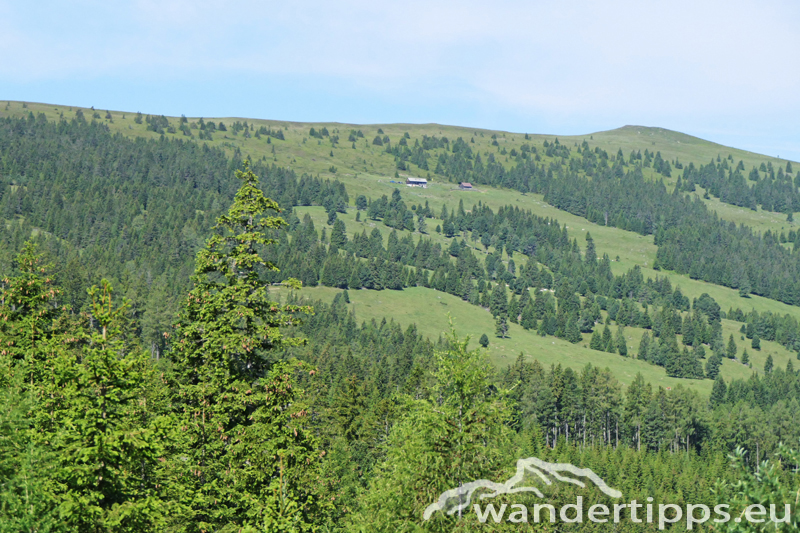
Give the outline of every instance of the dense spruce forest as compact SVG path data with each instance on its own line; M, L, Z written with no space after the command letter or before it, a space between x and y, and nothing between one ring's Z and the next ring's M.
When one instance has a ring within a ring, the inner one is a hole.
M42 115L21 120L3 120L0 126L0 205L6 223L0 227L2 245L0 263L7 272L15 253L32 233L45 232L44 246L50 253L55 265L54 275L64 290L63 300L78 311L89 305L86 288L106 277L123 290L133 305L129 311L136 320L144 342L156 353L164 349L163 333L173 321L177 301L187 287L194 256L214 222L232 200L236 184L229 178L242 161L240 157L228 158L222 151L180 140L143 141L110 134L107 127L78 113L72 121L47 122ZM265 185L283 206L308 205L326 198L348 200L343 187L311 177L297 178L291 171L256 165Z
M0 268L3 273L0 310L0 531L473 531L551 530L548 525L478 524L475 516L438 513L426 523L422 511L446 490L475 479L508 479L517 458L533 456L590 468L630 499L680 504L725 502L740 510L750 502L794 500L798 485L800 425L800 372L769 365L745 380L724 381L719 371L722 358L748 362L733 335L723 338L721 319L737 321L751 351L770 340L800 353L800 326L793 316L721 307L708 293L690 300L665 277L645 278L638 266L615 276L609 255L598 256L591 234L578 243L554 217L541 217L515 206L445 205L441 210L405 201L399 188L384 197L351 196L342 183L307 175L181 138L130 139L81 114L55 123L36 116L0 119ZM756 169L751 193L736 192L741 169L731 170L726 161L687 167L676 190L644 178L641 169L652 165L664 177L679 169L650 151L609 161L607 154L581 146L582 164L542 164L539 155L566 159L571 149L556 142L511 153L517 164L510 168L472 153L468 141L427 137L411 146L378 136L370 142L395 156L398 170L410 163L450 179L541 193L551 205L602 224L655 236L660 268L796 305L800 303L796 254L776 237L722 221L703 204L681 194L696 185L730 203L794 212L796 189L776 201L792 170L761 178ZM670 377L714 380L710 399L686 387L655 388L639 375L626 387L607 368L544 366L523 354L502 370L453 332L432 340L388 318L362 322L347 305L352 290L389 291L421 286L453 295L488 311L501 338L510 323L576 344L591 333L590 348L662 366ZM391 229L386 240L378 229L348 236L340 215L348 211ZM548 503L572 503L576 493L598 501L608 500L590 487L574 491L558 484L547 489ZM329 286L341 290L331 302L308 300L299 286ZM293 207L323 205L329 218L321 229ZM625 327L646 330L639 347L626 345ZM657 524L621 523L616 531L657 531ZM607 531L601 523L561 524L571 531ZM779 531L796 531L800 525L798 506ZM254 134L282 141L281 131L253 130ZM737 523L697 529L743 531ZM148 127L169 130L170 124L147 117ZM426 151L444 148L447 154L427 158ZM212 136L225 125L200 130Z

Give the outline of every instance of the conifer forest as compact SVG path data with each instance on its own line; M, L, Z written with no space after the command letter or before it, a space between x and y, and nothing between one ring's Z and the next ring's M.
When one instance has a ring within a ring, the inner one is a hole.
M791 162L713 147L695 156L634 139L619 146L599 134L566 138L462 129L413 129L405 125L359 126L156 116L60 106L58 111L8 102L0 123L0 533L34 532L141 533L576 531L656 532L657 522L573 523L486 521L470 510L422 516L447 491L480 479L500 483L514 476L518 458L587 468L629 500L678 506L727 504L739 514L750 504L792 504L784 522L697 524L698 531L800 531L800 233L792 214L800 211L800 175ZM539 482L548 504L615 503L591 483ZM494 505L542 503L532 492L498 495ZM408 177L426 178L427 189L406 186ZM436 313L447 327L428 324L425 313ZM675 531L687 528L680 520L665 527Z

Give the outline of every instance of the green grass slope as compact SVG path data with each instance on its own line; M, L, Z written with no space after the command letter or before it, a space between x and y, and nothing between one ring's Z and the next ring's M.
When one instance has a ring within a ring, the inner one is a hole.
M631 151L648 149L652 152L660 151L665 159L677 158L684 163L706 164L713 158L732 156L735 161L742 160L747 168L768 162L785 167L788 160L754 153L725 146L685 134L661 128L630 126L585 135L567 136L536 134L517 133L435 124L382 124L308 123L235 117L205 117L205 121L224 122L227 126L236 121L245 122L258 128L263 125L273 129L282 128L287 139L266 144L266 138L259 139L229 132L216 135L209 144L232 150L238 148L254 157L276 158L282 166L291 166L300 172L327 174L332 164L337 167L341 175L352 175L364 172L385 176L394 176L394 160L380 148L371 144L380 129L395 142L408 132L410 145L424 135L447 136L451 141L461 137L474 145L472 149L482 152L498 152L504 149L519 148L522 143L540 147L545 140L552 141L557 138L569 147L587 141L593 149L596 145L613 156L621 148L626 158ZM112 130L131 136L158 137L157 133L146 131L146 124L134 124L135 112L97 110L59 105L8 101L4 107L0 100L0 116L21 116L29 112L45 114L52 121L62 116L69 118L80 108L88 120L96 113L97 119L106 122ZM312 126L318 130L324 127L340 136L338 147L332 148L329 139L319 140L308 137ZM355 150L347 140L350 130L361 130L365 136L357 140ZM171 123L177 125L179 117L167 117ZM188 117L189 124L196 123L200 117ZM655 175L651 169L645 169L645 173ZM501 162L511 164L507 159L499 158ZM180 130L174 135L182 136ZM426 172L411 172L418 175Z
M662 128L628 125L617 129L585 135L559 137L563 142L572 143L587 140L592 146L596 145L612 154L621 148L626 157L632 151L648 149L652 152L659 151L665 159L679 158L681 162L708 163L712 158L732 156L735 162L742 160L748 170L752 167L770 161L775 165L781 165L785 167L787 160L767 156L722 145L683 133Z
M363 290L349 291L350 303L348 307L354 310L358 322L390 318L405 327L414 322L421 334L435 339L449 331L451 317L456 331L461 336L471 336L471 346L476 348L478 338L485 333L490 339L488 353L495 364L501 367L511 364L521 351L526 358L537 359L544 365L559 364L579 370L587 364L610 369L620 382L627 386L640 371L646 380L655 386L674 387L681 384L705 395L711 392L712 380L692 380L667 377L663 368L636 359L635 355L644 330L637 328L625 328L628 344L629 358L589 349L590 334L584 334L583 342L575 344L551 336L541 337L534 331L528 331L515 324L511 324L507 339L495 336L493 320L488 310L471 305L452 295L423 287L414 287L399 291L385 290L381 291ZM733 333L741 357L742 349L747 347L753 370L735 360L724 359L721 371L725 380L746 378L754 371L762 371L767 357L771 354L776 366L785 367L795 355L776 343L763 341L761 351L751 349L749 340L741 340L738 323L723 319L723 335L726 340ZM303 288L301 294L310 299L330 302L341 290L327 287Z
M754 309L760 313L767 312L792 315L800 318L800 308L752 294L749 298L741 298L736 290L698 280L692 280L687 276L665 271L656 271L651 268L656 254L656 247L652 242L652 238L611 227L597 225L584 219L556 209L535 198L540 195L526 195L525 207L540 215L557 217L559 222L567 225L571 237L577 237L580 244L585 245L585 234L590 231L599 254L606 253L612 258L612 272L620 274L639 264L645 277L668 277L673 286L678 286L686 296L692 299L706 293L713 297L725 312L730 308L740 308L745 311ZM439 191L435 185L427 189L403 188L401 192L406 201L412 203L449 195L453 200L447 202L451 205L460 198L465 198L465 207L470 207L466 199L481 193L459 191L451 187ZM385 242L392 229L379 222L368 220L362 215L360 223L355 221L356 209L351 209L345 214L340 214L339 218L345 223L349 237L366 230L368 234L376 227L382 232ZM327 215L322 207L296 207L295 211L301 219L306 214L311 216L317 228L326 227ZM428 221L428 233L425 237L448 247L450 240L433 231L437 224L443 224L439 218ZM481 259L485 252L480 244L470 243L475 254ZM393 188L389 183L377 182L374 189L380 191L383 185L389 194ZM515 252L514 259L518 265L527 261L527 257ZM415 232L413 236L415 241L423 236ZM400 237L405 236L408 232L400 232ZM617 255L620 259L615 261Z
M446 136L452 141L459 137L471 143L474 150L482 154L494 153L498 161L507 166L514 164L509 155L502 156L502 150L518 149L524 143L541 148L545 140L551 142L556 138L571 148L585 141L592 147L599 147L614 156L620 148L626 158L631 151L660 151L666 160L678 159L683 163L706 164L713 159L731 157L737 162L742 159L747 169L765 162L785 167L787 160L758 154L725 146L671 130L640 126L629 126L585 135L565 136L534 134L517 133L433 124L382 124L365 125L334 123L307 123L234 117L206 117L204 121L222 122L229 126L236 121L245 122L257 128L262 126L283 131L286 141L261 139L241 133L234 135L232 131L215 133L212 141L202 141L230 152L237 150L253 158L262 158L297 171L332 177L344 182L351 194L375 195L375 183L386 183L395 177L394 157L371 142L380 130L395 143L407 132L410 146L424 135L441 137ZM135 124L136 112L109 111L50 104L0 101L0 116L23 116L30 112L43 113L51 120L72 117L79 108L89 120L94 116L108 125L111 131L133 137L156 138L160 135L147 129L147 123ZM796 228L800 222L788 223L785 216L722 204L719 200L711 199L705 202L724 219L747 224L760 231L781 231ZM510 203L520 198L520 193L483 189L483 193L492 193L484 200L493 206ZM334 147L328 137L322 140L309 137L311 127L319 130L324 127L340 139ZM650 168L644 168L645 175L674 184L680 171L673 171L672 178L663 178ZM400 173L400 180L408 176L429 177L433 173L414 168ZM351 130L361 131L365 137L357 139L355 146L346 140ZM188 117L188 124L196 126L200 117ZM179 125L179 117L167 117L172 125ZM440 198L434 194L430 199L435 206ZM183 137L178 131L167 136ZM196 140L198 129L192 130Z
M416 286L400 291L350 291L351 305L356 311L358 320L392 318L405 326L415 322L421 332L434 339L448 330L448 313L455 319L456 329L460 335L470 335L476 340L483 332L493 338L489 351L494 362L500 366L508 364L521 352L546 364L559 364L577 369L588 363L610 368L622 383L627 383L640 371L652 383L665 386L674 386L678 383L690 384L703 393L710 392L711 382L668 378L664 369L644 362L588 349L590 335L584 335L584 342L575 344L553 337L543 337L512 323L508 339L494 338L494 322L487 310L469 304L452 295ZM745 310L755 309L760 312L787 313L800 317L800 309L755 295L743 300L735 290L691 279L685 276L642 268L646 277L666 276L691 299L708 292L726 310L730 307L740 307ZM776 343L763 341L760 353L749 348L750 340L740 338L740 323L723 319L723 339L733 335L740 353L747 347L753 370L735 361L725 360L721 369L725 379L746 378L755 370L763 370L767 355L772 355L776 365L784 366L797 355ZM345 222L348 237L366 230L368 234L376 227L382 234L385 242L392 229L379 222L367 220L355 221L355 209L338 217ZM619 237L636 235L616 229L605 242L597 238L593 224L584 221L597 242L614 250L627 242ZM327 216L322 207L299 207L294 209L300 218L310 215L317 228L325 227ZM339 290L325 287L305 288L302 293L309 298L330 301ZM637 328L626 328L629 351L635 354L644 330ZM450 240L432 231L427 235L413 234L414 240L424 237L447 246ZM615 270L623 271L636 263L629 258L625 263L611 263ZM471 248L479 258L484 254L482 246ZM655 254L655 248L652 244L643 252ZM528 259L515 253L517 263ZM435 219L428 224L432 228L442 221ZM402 238L409 232L398 232ZM598 229L613 230L602 225Z

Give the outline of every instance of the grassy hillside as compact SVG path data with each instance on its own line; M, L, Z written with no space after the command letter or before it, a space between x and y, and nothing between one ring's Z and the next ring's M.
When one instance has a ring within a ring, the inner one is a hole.
M355 125L324 123L302 123L234 118L205 118L206 122L224 123L228 130L214 132L212 140L199 141L198 116L185 120L191 136L184 136L180 130L166 136L201 142L296 170L343 181L353 202L357 194L375 198L401 187L404 200L411 205L428 202L437 214L443 205L454 207L463 199L466 210L479 201L495 209L508 204L559 220L582 246L587 232L592 234L599 254L609 254L614 272L620 274L639 264L646 278L665 275L691 299L708 292L725 311L730 307L800 316L799 308L761 297L739 298L737 291L670 273L652 271L656 250L652 237L596 224L548 205L540 195L482 186L469 193L416 167L395 174L395 159L372 141L375 137L387 135L395 144L407 134L409 146L426 135L455 139L461 136L479 154L494 154L498 161L510 167L514 160L506 154L526 143L542 150L545 140L552 142L556 136L492 131L432 124ZM350 295L360 321L388 316L404 324L416 322L422 332L435 337L447 329L447 312L455 318L458 331L479 337L481 333L494 334L493 322L489 313L449 295L421 287L400 291L353 291ZM708 393L711 382L667 378L664 369L634 360L587 349L588 341L574 345L552 337L543 338L512 324L510 339L493 339L489 350L497 364L504 365L522 352L545 363L557 363L578 368L590 363L609 368L626 384L639 370L653 383L670 387L681 382ZM621 149L626 158L630 151L660 151L665 159L698 164L729 155L749 168L765 162L785 166L786 161L726 147L665 129L628 126L619 129L582 136L560 137L558 141L570 147L585 141L614 155ZM705 201L721 218L750 226L759 231L787 231L797 223L788 223L783 215L731 206L712 199ZM158 138L161 134L147 130L146 121L137 122L136 113L82 109L86 118L106 122L111 130L130 137ZM29 112L45 114L51 120L74 117L77 107L11 102L0 106L0 116L22 116ZM754 368L761 369L768 353L772 354L777 365L784 366L793 355L777 344L764 342L761 353L750 352ZM349 234L378 227L385 237L391 229L378 222L355 220L355 209L341 216ZM721 371L727 379L747 376L751 371L737 362L725 361ZM428 177L432 184L426 189L408 188L392 181L401 181L407 176ZM321 207L296 208L299 215L310 214L318 228L325 227L326 215ZM330 299L336 291L331 288L306 289L310 297ZM738 340L738 324L724 320L724 339L733 332L741 348L748 344ZM635 351L643 330L628 329L630 350ZM281 132L285 140L254 133L262 126ZM438 219L429 222L429 237L443 243L449 240L434 232ZM329 135L320 139L309 136L309 130L327 128ZM233 123L247 123L249 129L234 135ZM181 119L168 116L169 124L177 128ZM654 179L662 179L649 167L644 173ZM352 131L361 132L354 142L347 139ZM664 182L674 183L679 172ZM519 265L526 259L521 255L515 259ZM475 252L483 255L483 249L477 244ZM332 143L332 137L338 135L339 143Z
M706 292L715 299L725 312L730 308L741 308L744 312L754 309L760 313L765 312L794 315L800 318L800 308L752 294L749 298L741 298L736 290L709 283L671 272L656 271L651 268L656 252L656 247L652 242L652 238L610 227L594 224L584 219L556 209L540 201L526 203L526 208L537 207L531 211L542 216L555 216L561 224L566 223L571 237L576 236L581 244L585 244L585 233L590 232L594 240L599 254L606 253L612 258L612 272L620 274L639 264L645 277L668 277L673 285L681 288L682 292L692 300ZM349 237L365 230L369 233L377 227L386 239L392 229L380 223L363 218L360 222L355 222L356 210L350 210L345 214L340 214L339 218L344 221ZM309 214L318 228L325 226L327 218L323 207L296 207L299 218ZM402 189L403 197L415 203L418 196L426 198L436 194L436 187L425 189ZM428 223L429 234L424 237L448 246L450 240L432 230L443 221L439 219L433 219ZM472 250L480 257L485 254L482 246L472 243ZM528 257L515 252L514 258L518 265L524 263ZM453 198L477 194L450 190ZM423 236L418 233L413 233L414 241ZM538 195L526 195L529 199ZM619 261L614 260L616 256L620 257Z
M788 161L722 145L682 133L662 128L627 125L617 129L585 135L561 137L562 142L581 142L585 140L615 154L619 148L627 156L630 151L643 150L647 148L651 151L660 151L665 159L679 158L681 162L708 163L712 158L732 156L735 162L742 160L748 170L753 166L758 166L762 162L770 161L775 165L785 166Z
M652 383L670 387L679 383L690 384L705 393L710 392L711 382L668 378L664 369L644 362L588 349L590 335L584 333L584 342L575 344L553 337L541 337L533 331L528 331L512 323L508 339L494 338L494 322L488 311L471 305L449 294L421 287L415 287L399 291L350 291L351 307L356 310L358 320L392 318L403 325L416 323L422 333L434 339L449 329L448 313L454 318L457 332L461 335L471 335L475 341L483 332L493 338L488 351L499 366L507 365L521 352L546 364L559 364L579 368L588 363L612 369L622 383L627 383L640 371ZM731 307L800 315L795 307L757 296L746 299L740 298L737 291L671 273L660 272L644 268L645 276L666 276L692 300L707 292L726 310ZM775 342L763 342L760 353L749 348L750 341L741 339L738 322L723 319L723 337L726 341L732 333L741 352L747 347L754 370L762 370L768 355L772 355L776 365L783 367L797 356ZM373 221L355 221L355 211L339 216L345 223L349 237L365 230L369 233L376 227L383 235L385 240L392 229ZM736 361L724 360L721 373L727 379L748 377L752 371ZM300 207L295 209L300 218L309 214L317 227L324 227L327 216L322 207ZM314 287L302 291L308 298L330 301L339 290L325 287ZM626 328L629 351L635 354L644 330L637 328ZM427 237L444 245L450 240L432 231ZM615 270L626 270L621 263L611 263ZM472 248L479 257L484 253L481 246ZM525 260L524 255L514 256L518 263ZM433 227L441 220L433 219L428 226ZM620 241L612 239L612 246L620 246ZM650 243L653 256L656 248ZM423 236L414 233L415 240ZM594 224L590 228L594 236ZM616 231L625 235L633 234Z
M349 292L351 303L349 307L355 311L358 322L390 318L404 326L415 323L420 333L434 339L449 331L450 317L459 336L471 335L472 347L476 347L478 338L485 333L490 339L488 352L495 363L502 367L512 362L520 352L532 359L537 359L546 366L553 364L579 369L587 364L610 369L621 383L628 385L639 372L655 386L674 387L679 384L695 389L704 394L710 393L713 381L680 379L667 377L663 368L635 359L635 355L644 330L637 328L625 328L631 358L588 349L591 334L584 334L584 342L574 344L551 336L541 337L534 331L526 331L519 325L511 324L507 338L502 339L494 335L493 319L487 310L471 305L452 295L422 287L415 287L397 291L373 291L364 289ZM753 366L752 370L737 361L724 359L721 371L725 380L746 378L754 371L762 371L767 357L771 354L776 366L783 367L796 356L775 342L763 342L761 351L751 350L749 340L741 340L738 332L740 324L723 319L723 335L726 340L733 333L741 354L743 348L747 348ZM326 287L304 288L301 293L309 299L330 302L340 290Z
M630 126L586 135L568 136L516 133L432 124L381 124L365 125L334 123L305 123L234 117L206 117L204 122L225 123L229 128L227 132L216 132L211 141L201 141L231 152L238 150L254 159L265 159L297 171L332 177L344 182L351 194L375 194L375 183L395 179L394 157L372 143L380 130L395 143L407 133L409 146L424 136L446 136L452 141L460 137L470 142L473 150L483 155L495 153L498 161L507 166L513 165L513 159L502 153L525 144L541 148L546 140L550 142L557 138L571 148L585 141L593 148L598 147L614 156L620 148L626 158L631 151L660 151L664 159L699 165L720 157L743 161L746 169L765 163L786 167L786 160L728 147L685 134L661 128ZM62 117L71 118L79 108L89 120L93 117L107 124L112 131L133 137L158 138L160 134L147 130L146 122L136 123L136 112L107 111L48 104L9 101L0 108L0 116L23 116L28 113L44 113L50 121ZM775 213L758 214L747 209L723 204L714 199L706 201L722 218L751 225L760 230L787 228L794 225ZM233 134L229 126L238 121L257 129L262 126L275 130L281 129L286 140L256 138L254 132ZM511 203L521 195L510 190L510 195L498 194L483 200L493 206ZM668 184L675 182L680 171L673 171L672 178L663 178L651 168L644 168L645 175L655 179L663 179ZM411 176L431 177L432 172L415 169L398 173L401 179ZM197 123L201 117L187 117L187 123L195 141L198 135ZM320 139L309 137L310 128L329 130L330 136ZM354 144L347 141L351 130L363 133ZM179 126L180 117L166 117L172 126ZM334 145L330 142L333 135L338 135L340 141ZM180 130L166 136L184 137ZM483 193L501 192L484 187Z
M409 124L363 125L336 123L307 123L228 117L205 117L205 122L222 122L228 126L238 121L257 128L264 126L273 130L282 129L285 141L257 137L252 133L216 132L211 141L202 141L230 152L238 150L254 159L263 159L297 171L337 178L354 194L375 195L380 185L390 186L389 181L395 178L394 158L372 142L380 130L395 143L408 133L410 146L424 135L441 137L446 135L451 141L460 137L469 142L474 150L484 155L494 153L502 164L510 167L514 161L502 153L525 144L542 148L544 141L558 140L571 148L585 141L593 148L598 147L614 156L620 148L626 158L631 151L660 151L665 159L701 165L719 157L743 161L746 169L765 163L786 167L786 160L728 147L685 134L664 129L639 126L627 126L613 130L578 136L564 136L516 133L432 124ZM30 112L43 113L51 120L72 117L79 108L89 120L95 116L114 132L133 137L158 138L160 134L147 130L146 122L136 123L136 112L107 111L49 104L10 102L0 108L0 116L22 116ZM796 228L800 222L788 223L785 216L776 213L756 211L724 204L715 199L704 200L721 218L749 225L760 231L781 231ZM519 201L520 207L533 208L517 191L497 191L483 186L481 199L493 207ZM339 142L333 146L329 137L316 139L309 136L310 128L327 128L331 135L339 135ZM675 183L680 171L673 171L672 178L663 178L651 168L644 168L645 175L655 179L662 179L669 185ZM401 180L408 176L431 177L432 172L415 169L398 173ZM351 131L362 131L355 145L347 140ZM444 197L435 194L430 197L432 205L439 207ZM187 124L196 128L200 117L188 117ZM171 125L178 126L181 117L167 117ZM166 135L181 138L183 134L177 131ZM199 130L190 128L196 141ZM445 183L445 188L452 189L452 184Z

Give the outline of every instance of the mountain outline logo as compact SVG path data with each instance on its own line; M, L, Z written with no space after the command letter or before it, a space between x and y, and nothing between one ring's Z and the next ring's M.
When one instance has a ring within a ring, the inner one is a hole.
M526 473L532 474L550 486L553 482L548 475L558 481L570 483L583 488L587 485L578 479L564 475L566 473L578 477L587 478L605 494L610 497L615 498L623 497L621 492L608 486L603 479L588 468L580 468L568 463L550 463L535 457L531 457L517 460L515 475L503 483L499 483L483 479L470 482L453 489L448 490L441 494L437 501L426 508L423 515L424 520L428 520L437 511L444 511L450 516L469 507L475 491L482 488L489 489L489 492L479 494L480 499L494 498L501 495L528 492L535 494L538 498L544 498L543 494L536 486L517 486L525 480ZM454 504L449 503L452 499L456 500Z

